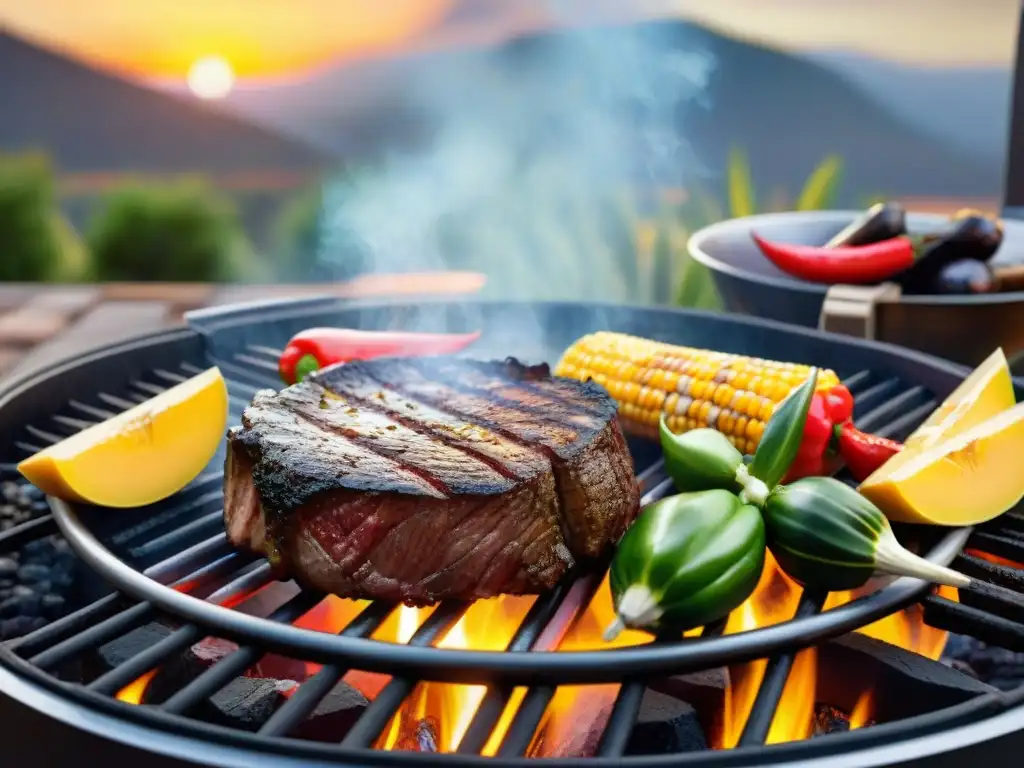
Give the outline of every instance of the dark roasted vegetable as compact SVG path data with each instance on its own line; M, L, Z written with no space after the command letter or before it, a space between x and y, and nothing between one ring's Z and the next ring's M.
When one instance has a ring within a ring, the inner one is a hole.
M736 495L726 490L710 490L669 497L646 506L621 539L610 569L610 585L617 618L606 630L605 639L612 639L626 627L657 631L682 632L724 618L750 595L758 583L765 560L765 528L761 513L753 506L742 503Z
M812 477L773 489L763 509L769 548L782 569L792 578L801 584L828 591L850 590L863 585L876 573L920 578L932 582L961 588L970 585L970 580L960 573L930 562L908 551L899 544L884 514L873 504L847 485L832 478Z
M830 248L863 245L884 241L906 233L906 212L902 205L897 202L890 201L873 205L827 242L825 247Z
M1003 228L1000 221L970 210L963 210L952 217L948 227L940 232L927 234L919 238L917 246L917 254L911 266L893 278L907 293L927 293L935 290L939 276L951 263L966 259L985 262L997 252L1003 241Z

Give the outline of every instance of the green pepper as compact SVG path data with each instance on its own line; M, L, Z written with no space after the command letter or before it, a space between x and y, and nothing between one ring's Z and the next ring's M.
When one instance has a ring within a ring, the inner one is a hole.
M771 490L763 510L769 548L782 570L800 584L829 591L851 590L864 585L875 573L913 577L936 583L962 588L970 585L970 579L957 572L930 562L908 551L899 544L885 515L873 504L852 488L834 478L810 477Z
M689 492L714 489L726 489L738 492L742 489L737 480L737 472L744 464L743 456L724 434L717 430L709 428L698 428L680 434L672 433L662 415L659 426L660 439L666 472L680 492Z
M765 555L765 529L761 514L756 507L742 502L734 493L724 490L709 490L672 496L648 505L622 537L611 565L610 585L617 618L604 633L608 641L626 627L657 631L681 632L722 619L747 599L756 586L763 570Z

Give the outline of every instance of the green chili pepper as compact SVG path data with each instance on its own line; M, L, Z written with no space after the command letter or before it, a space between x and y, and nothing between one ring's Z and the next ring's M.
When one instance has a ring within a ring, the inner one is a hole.
M622 537L611 566L610 583L617 619L606 629L605 638L611 640L625 627L659 631L682 632L724 618L753 592L762 573L765 556L765 529L761 514L755 507L744 503L733 493L725 490L709 490L673 496L648 505Z
M666 472L673 480L678 490L688 492L715 489L741 490L737 478L737 472L744 464L742 454L720 431L709 428L697 428L681 434L672 433L662 415L659 426L660 439Z
M797 456L804 438L804 430L808 412L816 389L818 368L811 368L807 378L800 386L795 388L776 409L766 425L749 468L750 475L760 480L770 489L774 488L784 477Z
M877 507L846 484L832 478L809 477L772 490L763 509L769 548L782 569L794 580L804 585L830 591L850 590L861 586L877 573L913 577L936 583L962 588L970 585L970 579L953 570L930 562L908 551L898 543L886 517Z

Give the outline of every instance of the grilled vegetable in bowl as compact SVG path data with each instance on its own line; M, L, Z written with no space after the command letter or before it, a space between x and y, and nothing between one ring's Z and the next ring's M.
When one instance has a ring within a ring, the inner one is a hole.
M669 430L675 434L706 427L720 430L741 453L753 454L774 411L812 370L808 366L672 345L618 333L600 332L582 337L568 348L557 365L554 374L583 381L591 379L606 388L619 404L619 417L626 431L657 440L662 417ZM862 480L901 449L897 442L874 439L855 429L851 422L853 399L833 371L823 370L819 373L811 414L796 461L790 466L790 478L829 473L838 467L840 456Z
M897 237L906 233L906 211L899 202L890 201L875 204L829 240L824 247L831 248L850 246L867 245Z
M962 210L953 216L944 230L919 234L897 233L887 239L875 239L861 233L872 219L871 211L864 221L858 220L823 246L782 244L766 240L753 231L751 237L764 255L780 270L795 277L812 282L834 284L873 284L889 281L897 282L906 293L932 293L949 281L948 272L952 264L968 260L985 262L994 255L1002 243L1003 229L1001 222L972 210Z

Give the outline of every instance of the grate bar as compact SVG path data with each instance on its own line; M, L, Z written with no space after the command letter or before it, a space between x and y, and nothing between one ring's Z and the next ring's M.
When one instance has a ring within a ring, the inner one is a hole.
M75 400L69 400L68 406L101 421L113 418L116 414L113 412L98 408L94 406Z
M855 419L856 426L860 429L871 432L880 428L889 421L904 414L916 403L929 399L926 390L922 387L913 387L893 396L887 393L886 398L863 415Z
M217 509L170 531L132 549L131 556L135 558L141 558L174 545L175 543L188 538L197 532L214 524L223 521L224 517L223 509Z
M850 392L856 396L856 391L868 385L872 377L871 370L860 370L846 378L841 380L841 384L845 386Z
M958 593L961 604L982 610L1013 621L1024 624L1024 596L1007 588L977 580L973 580L969 587L959 589Z
M209 595L205 601L220 604L228 603L234 598L254 592L260 589L273 581L272 568L269 563L263 562L256 567L246 572Z
M300 686L260 729L259 734L267 736L285 736L307 718L347 672L345 667L335 664L329 664L324 666L314 675ZM367 637L373 633L394 610L394 606L384 603L374 602L360 613L340 634L350 637Z
M42 649L64 639L70 635L81 631L108 617L117 610L125 599L118 593L114 592L37 630L9 643L7 647L15 651L23 657L37 653Z
M225 534L221 533L198 543L146 569L143 574L153 579L165 583L178 580L201 569L210 565L230 559L241 563L249 560L247 554L233 550L229 545Z
M415 686L417 681L407 678L393 678L380 692L345 736L341 743L343 748L368 748L373 744ZM415 633L407 644L411 646L426 646L441 638L462 616L469 607L469 603L458 601L446 601L439 606Z
M169 635L123 663L89 683L86 687L93 692L108 695L113 695L143 675L159 666L169 657L180 652L200 639L204 633L197 625L187 624L177 629Z
M13 527L4 532L0 532L0 553L5 553L18 549L30 542L57 533L58 529L53 514L48 514Z
M199 544L151 567L144 572L155 580L163 582L176 582L188 575L187 581L200 584L206 580L216 578L234 569L234 563L245 559L225 548L226 538L222 535ZM65 639L70 635L95 625L99 621L107 618L128 599L114 592L7 645L24 658ZM198 565L222 551L226 553L222 558L197 569Z
M85 630L78 634L54 645L30 658L29 662L40 669L47 670L55 666L64 660L115 637L126 633L157 615L155 609L150 603L138 603Z
M982 531L974 531L967 543L967 548L977 549L1018 563L1024 563L1024 538L1018 538L1014 536L1004 536Z
M71 657L121 634L125 634L156 615L155 608L148 602L136 604L85 630L79 634L62 641L30 658L31 663L43 669L51 668L66 658ZM251 584L255 581L254 574L261 574L269 582L269 564L264 568L257 568L231 581L208 597L208 601L223 603L238 595L248 591ZM210 569L203 569L208 579ZM185 577L184 582L192 581L190 577Z
M991 562L974 555L962 554L957 556L951 567L974 579L980 579L1006 588L1018 593L1024 593L1024 570Z
M929 400L918 407L908 410L900 416L873 430L874 434L887 438L900 440L905 438L935 410L938 404L935 400Z
M523 756L533 740L534 735L555 693L555 687L548 685L533 687L528 691L509 727L498 751L498 756L502 757Z
M795 658L796 653L786 653L769 658L757 695L740 737L738 747L764 744L767 738ZM801 596L794 618L803 618L819 613L823 608L827 593L816 593L805 590Z
M624 683L617 697L599 744L598 755L604 757L621 757L626 750L631 733L635 726L647 685L643 681L631 680ZM701 638L718 637L724 630L727 618L704 627L701 632Z
M882 406L900 390L902 384L898 378L892 377L872 384L855 396L854 411L854 419L858 421L869 418L871 413Z
M253 646L243 646L219 661L161 704L161 709L169 713L184 714L203 701L209 698L265 655L266 651ZM311 593L301 592L269 615L269 621L292 622L306 613L323 599L322 596ZM200 631L197 640L205 634Z
M999 534L1024 536L1024 513L1017 511L1010 511L982 525L981 528L987 531Z
M922 601L925 622L933 627L958 634L968 635L989 644L1016 652L1024 652L1024 624L1019 623L971 606L965 605L931 594Z
M64 438L63 436L48 432L31 425L26 425L25 430L34 437L43 441L47 445L52 445L62 441Z

